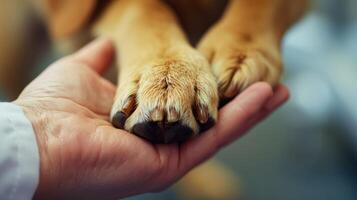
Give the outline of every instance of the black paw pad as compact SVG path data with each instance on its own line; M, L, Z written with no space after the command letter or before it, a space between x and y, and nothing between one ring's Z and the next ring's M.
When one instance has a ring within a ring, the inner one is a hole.
M127 118L128 117L124 114L126 113L121 112L117 112L113 117L112 122L113 126L117 128L123 129L125 124L125 122Z
M209 129L215 125L215 120L211 117L209 117L206 123L202 124L200 124L200 133L204 132Z
M232 100L234 99L232 98L222 98L221 100L220 98L219 104L219 108L221 108L227 104Z
M164 144L173 143L181 143L185 141L190 138L193 134L193 130L190 128L186 126L181 124L180 122L170 123L154 122L151 121L147 122L139 123L133 126L133 133L137 135L138 136L150 141L150 142L158 144L159 143L166 143Z

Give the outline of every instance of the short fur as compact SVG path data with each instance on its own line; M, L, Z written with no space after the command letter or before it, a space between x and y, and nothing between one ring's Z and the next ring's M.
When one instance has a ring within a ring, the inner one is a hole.
M199 40L196 50L190 43L188 38L180 25L180 20L187 28L194 27L201 30L199 20L187 19L187 16L212 16L216 7L221 7L222 2L213 0L196 0L192 1L182 0L114 0L104 3L94 0L83 1L55 0L43 0L42 9L47 17L50 31L55 40L60 40L73 37L87 30L96 36L103 36L110 37L114 42L117 49L117 54L119 70L118 79L118 88L111 114L112 119L117 112L124 112L126 120L122 127L132 132L135 125L149 121L167 123L178 121L183 125L189 127L197 135L200 131L200 126L210 119L216 120L218 101L232 98L251 84L258 81L265 81L274 86L279 82L282 72L282 68L280 52L280 44L284 33L304 12L306 5L305 0L286 1L282 0L230 0L222 17ZM179 20L174 11L186 13ZM124 107L129 104L136 106ZM208 21L213 21L208 17Z
M146 122L169 123L179 122L183 125L193 130L194 135L198 134L205 123L211 119L216 120L218 103L232 98L253 83L259 81L265 81L274 86L279 83L282 72L282 64L280 50L281 41L284 34L293 23L303 14L306 7L306 0L230 0L222 16L201 38L197 36L219 16L219 9L224 7L223 1L217 0L117 0L106 1L89 0L43 0L34 2L37 6L48 23L49 31L55 41L69 41L70 47L76 47L79 42L73 44L88 33L97 36L103 36L111 38L114 42L117 50L118 72L118 88L111 114L112 119L118 112L124 113L126 119L122 127L129 131L133 131L135 125ZM198 41L196 49L191 45L190 41ZM206 174L211 174L210 170L206 170ZM182 28L186 28L187 36Z

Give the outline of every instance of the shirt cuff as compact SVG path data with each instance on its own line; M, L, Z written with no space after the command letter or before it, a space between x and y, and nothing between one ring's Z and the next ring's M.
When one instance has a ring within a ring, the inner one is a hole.
M31 123L26 117L22 109L17 105L9 103L0 103L0 199L5 200L32 199L38 185L39 180L40 158L35 133Z

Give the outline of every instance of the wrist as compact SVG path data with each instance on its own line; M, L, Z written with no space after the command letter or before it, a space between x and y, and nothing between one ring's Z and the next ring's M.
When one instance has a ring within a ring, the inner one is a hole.
M33 103L29 104L20 100L15 100L13 103L22 108L27 118L31 123L35 134L37 144L40 157L40 172L39 183L37 188L35 192L34 199L43 199L43 196L47 196L52 187L53 183L51 180L56 180L52 178L49 178L55 174L52 169L49 165L50 161L49 162L49 157L47 154L48 150L47 149L47 139L46 130L47 130L46 126L48 123L48 119L47 114L42 107Z

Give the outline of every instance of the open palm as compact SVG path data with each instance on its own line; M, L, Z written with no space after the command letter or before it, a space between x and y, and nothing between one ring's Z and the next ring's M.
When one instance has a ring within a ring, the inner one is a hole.
M183 144L154 145L128 132L114 128L109 121L109 114L115 92L115 86L100 76L111 62L114 50L110 41L102 39L94 42L78 52L62 59L50 66L25 89L15 103L23 107L34 127L40 152L41 164L41 172L40 183L35 197L47 199L114 199L140 193L155 191L165 188L177 180L195 166L207 159L225 145L233 141L270 113L288 98L288 93L285 87L279 86L274 94L270 86L264 83L258 83L252 86L220 110L218 122L215 126L202 135Z

